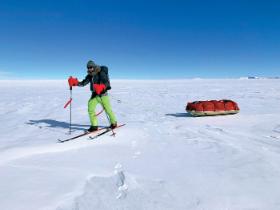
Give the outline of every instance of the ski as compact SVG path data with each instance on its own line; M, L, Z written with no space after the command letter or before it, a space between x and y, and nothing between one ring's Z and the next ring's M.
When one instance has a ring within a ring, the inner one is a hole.
M93 136L89 136L89 139L92 140L97 138L111 131L113 131L118 128L125 126L127 124L122 124L120 125L119 125L115 128L113 129L109 127L110 128L107 128L102 132L98 134ZM116 133L111 134L114 136L115 134Z
M70 138L64 139L63 140L59 139L58 140L59 143L63 143L69 141L77 139L81 137L86 136L92 134L99 133L97 132L104 131L100 133L95 136L89 138L93 139L98 137L110 131L112 131L112 129L109 127L102 127L100 128L96 131L90 132L86 131L86 132ZM113 129L113 130L117 128L124 126L126 124L122 124L120 125Z
M99 131L110 128L108 127L104 127L100 128L96 131L90 132L86 131L86 132L70 138L61 140L62 139L58 139L58 142L61 143L77 139L78 138L91 134L93 134Z

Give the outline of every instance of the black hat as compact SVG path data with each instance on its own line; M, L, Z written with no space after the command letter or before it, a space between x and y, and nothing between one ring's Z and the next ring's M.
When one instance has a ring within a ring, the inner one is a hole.
M89 60L87 63L87 68L94 67L97 65L93 62L95 61Z

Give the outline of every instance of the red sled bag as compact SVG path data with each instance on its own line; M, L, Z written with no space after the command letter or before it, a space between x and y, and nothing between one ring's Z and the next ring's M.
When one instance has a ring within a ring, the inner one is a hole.
M225 99L223 100L215 100L203 101L199 101L189 102L186 107L186 111L192 115L195 116L207 116L222 115L235 114L239 112L239 108L237 103L231 100L227 100Z

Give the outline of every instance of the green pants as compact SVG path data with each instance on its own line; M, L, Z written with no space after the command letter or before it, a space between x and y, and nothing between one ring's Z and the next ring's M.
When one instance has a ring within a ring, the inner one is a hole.
M97 117L95 111L97 104L99 104L100 103L103 107L106 113L109 118L111 124L113 124L117 122L116 118L112 110L110 103L109 96L107 95L105 96L100 96L102 97L97 96L92 99L91 98L88 102L88 110L90 121L92 126L98 126L98 122Z

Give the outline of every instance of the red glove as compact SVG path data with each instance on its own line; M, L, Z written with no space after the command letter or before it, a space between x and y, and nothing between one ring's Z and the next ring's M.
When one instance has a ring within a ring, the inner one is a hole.
M78 80L77 78L73 78L71 75L68 80L69 85L70 87L74 86L78 86L79 81Z
M100 95L104 90L105 92L106 86L103 84L94 84L94 89L97 95Z

